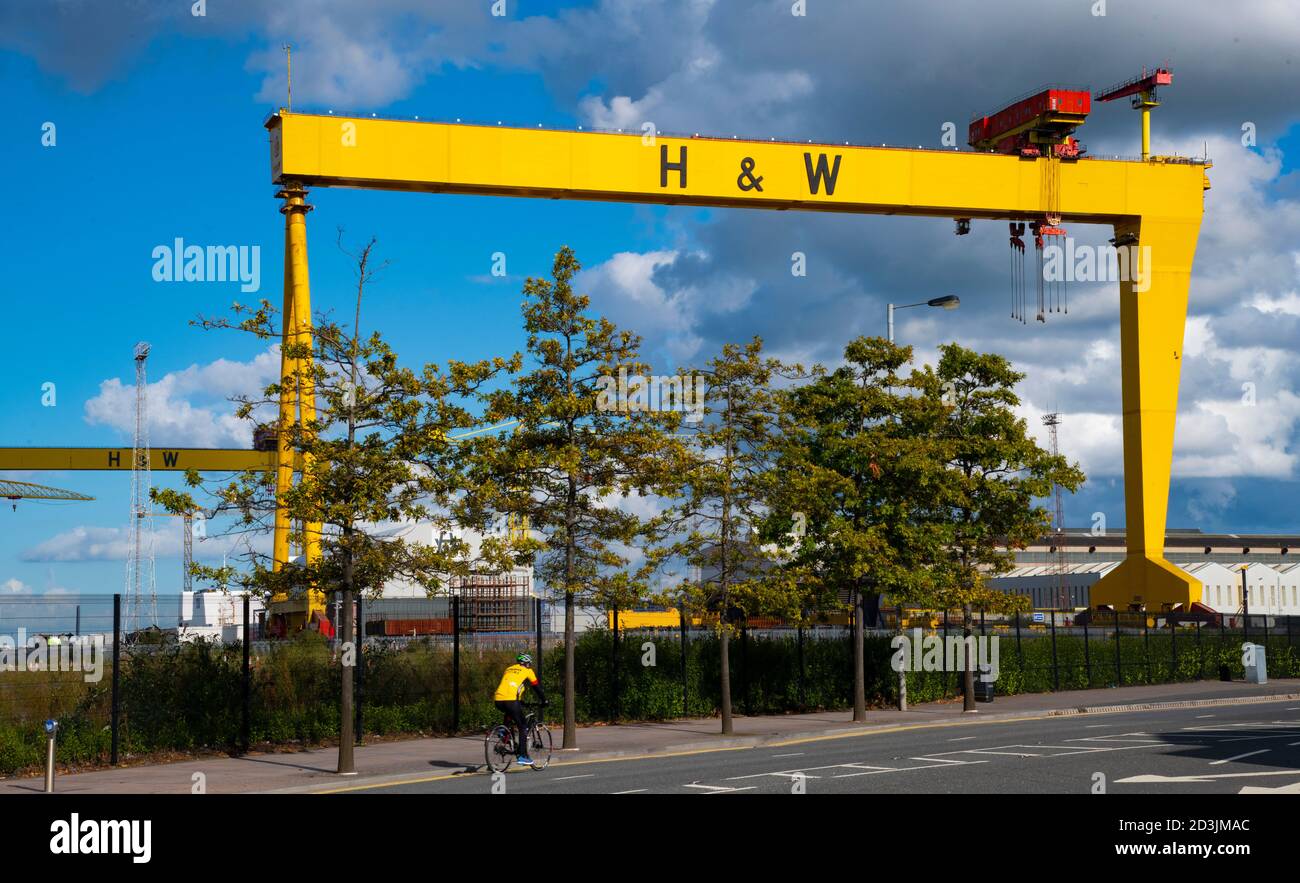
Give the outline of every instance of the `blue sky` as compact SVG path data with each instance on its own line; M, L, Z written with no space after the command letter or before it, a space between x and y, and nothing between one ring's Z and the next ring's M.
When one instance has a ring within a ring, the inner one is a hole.
M233 300L280 299L282 220L271 183L264 119L282 93L280 43L295 40L295 108L559 126L655 122L661 130L786 135L906 144L935 142L941 124L1053 79L1107 85L1146 61L1175 57L1175 83L1156 117L1157 149L1197 152L1207 142L1216 161L1193 293L1179 448L1168 523L1214 530L1296 531L1295 516L1275 503L1297 489L1294 460L1297 401L1295 241L1300 230L1300 111L1268 97L1295 93L1295 18L1194 16L1166 28L1179 4L1153 3L1149 18L1094 21L1064 8L1026 12L1009 3L980 4L985 14L921 3L872 16L813 0L807 21L791 20L786 2L674 2L510 3L504 21L487 16L488 2L456 5L381 1L365 18L348 4L213 2L204 21L175 14L176 3L138 3L111 18L91 4L66 3L63 17L44 16L28 3L1 14L0 78L6 109L0 133L0 162L6 170L3 258L7 381L0 385L0 445L129 445L121 387L103 392L113 377L130 387L134 342L151 341L150 381L169 379L155 404L154 443L226 446L222 384L257 375L255 342L187 327L196 314L221 314ZM369 294L364 317L410 362L476 358L519 349L518 295L524 276L545 274L559 245L572 245L589 270L582 280L597 307L644 335L650 356L668 368L759 332L780 355L832 362L851 334L882 333L884 303L956 291L964 298L960 314L900 316L899 335L924 360L946 340L1006 353L1030 374L1024 389L1027 418L1060 409L1063 452L1082 461L1092 480L1066 507L1071 526L1102 510L1113 528L1124 523L1118 457L1117 325L1105 291L1081 291L1077 318L1026 331L1005 319L1005 234L988 228L955 243L947 221L837 218L321 189L308 220L314 306L348 310L352 281L348 259L334 246L338 225L352 244L374 235L389 266ZM115 591L122 585L124 564L112 547L125 535L129 474L45 473L9 476L94 494L94 503L0 510L0 586L13 590ZM261 246L261 292L243 295L236 284L153 282L151 250L179 237L188 243ZM1136 152L1136 116L1126 109L1105 108L1080 133L1096 152ZM1025 31L1061 35L1000 64L971 52L981 32L1015 41ZM810 291L790 288L787 255L798 248L810 253ZM179 588L174 541L158 558L159 590ZM1244 416L1230 406L1246 381L1259 385L1260 406ZM1250 149L1239 144L1241 122L1255 122L1260 141ZM508 279L488 277L493 252L507 254ZM57 406L41 407L44 382L57 384ZM40 143L46 121L57 125L57 146Z

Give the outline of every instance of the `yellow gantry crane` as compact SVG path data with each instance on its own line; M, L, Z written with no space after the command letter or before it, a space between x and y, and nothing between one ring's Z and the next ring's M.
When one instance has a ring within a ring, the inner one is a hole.
M530 129L292 113L283 110L269 117L273 182L280 185L286 219L285 310L298 334L309 334L310 309L305 229L306 187L332 187L679 205L1039 222L1047 212L1054 222L1102 224L1112 227L1116 246L1135 246L1149 264L1119 283L1127 559L1092 590L1094 604L1188 607L1201 596L1200 582L1165 560L1163 552L1176 411L1191 270L1203 211L1208 162L1157 156L1141 162L1080 158L1064 130L1054 150L985 153L713 138ZM281 416L312 410L311 391L302 389L297 402L282 402ZM292 481L287 449L280 449L279 468L285 482ZM287 560L287 540L277 540L276 561ZM299 368L285 363L285 377Z
M973 218L1038 224L1081 223L1110 225L1116 246L1135 246L1150 256L1139 280L1131 275L1119 283L1127 559L1092 589L1095 604L1186 607L1201 598L1201 583L1165 560L1163 551L1175 421L1190 276L1203 210L1209 163L1174 157L1149 157L1141 162L1082 158L1071 125L1063 125L1049 89L1044 126L1017 129L1008 152L968 152L715 138L534 129L294 113L283 109L269 116L272 176L285 220L284 343L311 344L311 310L306 228L309 186L736 208L957 218L959 233ZM154 450L153 469L275 469L278 493L286 492L305 463L297 463L283 431L271 451ZM0 449L0 468L130 468L131 449ZM287 356L282 347L280 427L308 422L316 412L308 358L299 362ZM273 598L272 612L301 625L324 601L316 594L301 602ZM291 562L289 518L281 508L274 527L273 557L277 570ZM309 564L320 556L320 524L302 525L302 555Z

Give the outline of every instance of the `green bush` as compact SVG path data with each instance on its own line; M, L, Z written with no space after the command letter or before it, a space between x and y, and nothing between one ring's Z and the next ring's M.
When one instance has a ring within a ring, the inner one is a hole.
M141 648L123 660L120 680L122 724L120 748L123 758L177 752L238 751L242 724L242 647L198 643ZM482 732L501 719L491 697L502 672L520 650L535 651L531 640L521 636L516 646L461 646L459 727L454 727L452 651L449 643L426 641L366 647L359 682L365 734L388 736ZM713 633L691 635L686 647L684 708L681 644L676 631L622 634L618 646L617 703L611 632L596 629L577 636L575 658L575 705L578 722L651 721L719 713L719 638ZM50 715L61 720L57 759L64 765L103 764L110 756L111 668L100 682L88 685L76 674L30 679L24 674L0 673L0 776L41 768L46 742L40 723ZM1241 679L1241 633L1204 628L1199 636L1190 629L1121 635L1122 667L1117 678L1113 632L1058 636L1054 644L1060 690L1217 678L1221 663ZM852 644L848 636L804 637L801 681L798 638L792 634L734 637L730 642L733 712L771 714L848 708L852 700ZM318 746L338 738L341 669L324 639L314 635L278 644L251 660L250 737L255 746ZM1001 631L999 695L1054 690L1051 636L1026 632L1022 639ZM890 635L865 638L867 703L887 706L896 700L896 675L890 667ZM915 704L958 695L958 672L908 672L908 698ZM544 646L540 675L551 702L546 715L553 724L562 718L564 653L561 643ZM1269 676L1280 678L1300 676L1300 651L1286 636L1269 634L1266 642ZM1265 644L1264 634L1251 633L1251 640Z

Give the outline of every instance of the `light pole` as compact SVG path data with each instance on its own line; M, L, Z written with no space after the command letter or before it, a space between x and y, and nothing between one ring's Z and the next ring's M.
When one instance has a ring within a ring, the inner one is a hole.
M889 342L894 343L894 316L895 310L923 306L937 307L946 310L956 310L960 304L959 298L953 294L930 299L927 301L897 306L891 302L887 306L887 325Z

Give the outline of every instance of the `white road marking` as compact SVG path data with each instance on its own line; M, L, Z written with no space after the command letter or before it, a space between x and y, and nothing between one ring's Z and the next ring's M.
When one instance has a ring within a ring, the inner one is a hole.
M739 791L755 790L757 786L751 786L740 788L708 785L696 783L691 783L683 786L689 788L697 788L705 790L708 794L725 793L731 793Z
M803 756L805 754L802 752L798 753L778 754L770 756L775 759L776 758Z
M957 760L953 760L940 757L910 757L909 760L930 761L935 761L942 763L961 765L969 763L971 761Z
M1300 781L1289 785L1281 786L1273 788L1250 786L1243 787L1238 793L1244 794L1251 793L1300 793Z
M626 794L643 793L649 789L633 789L631 790L617 792L613 792L613 794Z
M1240 773L1216 774L1197 774L1182 776L1167 776L1155 774L1145 774L1114 780L1114 783L1171 783L1194 782L1210 782L1221 779L1287 775L1300 775L1300 770L1282 770L1258 771Z
M1211 762L1210 765L1219 765L1224 764L1244 758L1268 752L1271 749L1262 749L1250 752L1249 752L1220 760Z
M844 778L883 774L893 772L902 772L931 769L947 768L951 761L946 761L922 766L878 769L832 776L832 778ZM988 761L958 761L959 765L971 765L990 762ZM919 760L923 758L910 758Z
M558 777L551 780L553 781L561 781L575 779L585 778L590 777L594 777L596 774L584 774L580 775L575 775L563 777Z
M1211 718L1215 716L1212 714L1207 714L1205 715L1201 715L1197 716L1197 719L1200 719Z
M951 739L947 740L950 742L956 742L972 740L978 738L974 736L969 736L967 737L963 737Z

